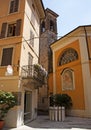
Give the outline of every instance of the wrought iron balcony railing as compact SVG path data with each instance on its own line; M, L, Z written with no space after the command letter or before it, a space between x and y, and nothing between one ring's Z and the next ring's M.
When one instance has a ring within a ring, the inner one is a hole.
M21 73L23 74L21 74L22 78L29 78L36 77L37 79L37 73L34 69L34 66L32 65L25 65L27 66L23 66L22 69Z
M22 72L21 70L22 74L21 75L23 79L25 78L28 79L26 78L31 78L38 81L39 82L41 83L39 84L45 84L46 75L46 71L39 65L35 64L36 65L27 65L22 67Z

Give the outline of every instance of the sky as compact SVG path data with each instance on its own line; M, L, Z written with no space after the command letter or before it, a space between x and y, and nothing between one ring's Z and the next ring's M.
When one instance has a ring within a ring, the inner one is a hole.
M91 0L42 0L44 5L45 9L48 8L52 10L60 16L57 19L57 23L58 35L59 37L63 36L73 30L79 26L86 25L91 25Z

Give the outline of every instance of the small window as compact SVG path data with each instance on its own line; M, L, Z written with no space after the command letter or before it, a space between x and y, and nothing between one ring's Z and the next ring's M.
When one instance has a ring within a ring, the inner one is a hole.
M41 32L44 32L45 30L45 22L43 21L41 25Z
M32 45L33 48L34 45L34 35L32 31L30 31L30 41L29 45Z
M10 5L10 9L9 13L13 13L18 11L19 0L11 0Z
M12 23L7 24L9 23L2 23L1 34L0 38L2 38L14 36L19 36L21 33L21 25L22 21L23 20L19 19L17 21L11 24Z
M13 51L13 47L9 48L4 48L2 53L2 57L1 66L5 66L13 64L12 63L12 57Z
M31 66L32 66L33 62L33 57L29 52L28 55L28 65Z
M54 23L51 19L50 21L50 30L53 31L54 31Z
M8 37L15 36L16 28L16 23L12 24L9 24L8 27L8 31L7 35Z

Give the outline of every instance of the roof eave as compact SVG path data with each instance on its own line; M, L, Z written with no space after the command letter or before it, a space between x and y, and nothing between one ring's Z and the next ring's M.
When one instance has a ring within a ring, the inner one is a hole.
M45 11L44 6L42 0L35 0L35 3L37 7L39 12L40 18L41 19L45 17Z
M91 27L91 25L81 25L83 26L79 26L68 33L57 40L50 45L51 49L52 47L53 46L59 41L65 38L70 37L70 35L73 35L71 34L81 28L87 27Z

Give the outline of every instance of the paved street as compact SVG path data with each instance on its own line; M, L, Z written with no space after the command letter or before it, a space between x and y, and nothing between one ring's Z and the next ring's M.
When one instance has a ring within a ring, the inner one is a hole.
M10 129L8 128L4 128L4 130L41 130L39 129L44 130L50 129L51 130L55 129L56 130L58 129L71 130L69 129L74 130L89 130L89 129L91 130L91 118L85 118L71 117L66 117L64 122L52 121L50 121L48 116L38 116L37 119L21 127L17 128Z

